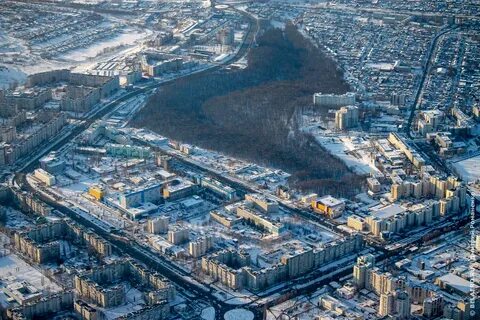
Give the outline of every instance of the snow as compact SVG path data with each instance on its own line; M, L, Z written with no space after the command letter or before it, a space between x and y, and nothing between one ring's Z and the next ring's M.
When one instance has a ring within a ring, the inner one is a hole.
M8 283L19 282L25 282L34 287L40 291L44 291L52 293L59 292L62 288L47 277L46 277L38 270L28 264L15 254L12 254L0 257L0 277L2 280L2 287L6 286ZM6 297L2 294L0 297L0 304L5 305L6 303Z
M251 311L244 309L233 309L224 314L224 319L227 320L252 320L254 319L254 315Z
M359 174L369 174L373 171L377 171L375 167L369 163L368 155L364 153L357 151L358 147L352 143L351 139L347 137L328 136L322 135L318 135L315 137L319 144L326 149L333 155L337 157L345 163L348 167L354 171ZM356 151L362 157L356 157L352 155L352 151Z
M213 307L209 307L204 309L203 309L201 314L201 318L204 320L214 320L215 318L215 309Z
M4 209L6 210L7 218L6 226L9 228L14 229L21 229L29 226L32 224L30 220L21 212L14 209L10 207L5 207Z
M477 180L480 179L480 155L454 163L453 165L457 173L461 178L462 179L468 182L472 182Z
M248 296L244 296L246 297L235 297L230 299L224 302L231 305L235 305L239 306L240 305L244 305L250 303L252 299Z
M107 319L115 319L131 312L136 311L141 309L145 307L145 302L143 298L143 293L137 289L132 287L129 283L125 283L126 288L125 293L126 291L126 303L120 306L115 307L102 310L105 314Z
M6 89L10 86L9 85L15 82L19 83L23 83L26 79L26 75L22 72L14 68L2 66L0 66L0 89Z
M92 58L96 57L100 52L106 48L119 46L120 45L134 45L138 41L145 38L148 34L132 30L128 32L123 33L113 38L103 41L98 42L93 45L89 47L76 50L70 52L60 57L63 59L80 62Z

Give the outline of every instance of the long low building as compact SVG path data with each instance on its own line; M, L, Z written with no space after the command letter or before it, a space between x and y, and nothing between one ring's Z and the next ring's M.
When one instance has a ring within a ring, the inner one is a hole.
M200 185L227 200L231 200L235 199L236 195L236 191L235 189L216 180L208 177L201 177L198 179Z
M421 167L425 165L425 161L421 155L409 145L408 144L403 137L396 133L390 133L388 137L388 141L394 146L402 152L404 153L408 160L410 160L415 167L419 169L421 169Z
M235 216L237 215L231 214L229 213L224 210L212 210L210 213L210 217L217 222L228 228L230 228L239 223L243 221L244 220L240 217Z
M278 235L285 231L286 231L286 227L282 223L274 221L271 218L244 205L237 208L237 216L242 218L249 222L254 224L257 227L265 229L273 234Z
M314 93L313 98L313 102L315 105L322 106L338 107L350 105L354 105L356 101L355 93L349 93L337 95L337 94Z
M479 285L472 283L468 280L456 275L452 273L448 273L438 278L434 281L436 285L443 289L459 295L463 297L468 297L471 293L472 288L477 289Z
M246 194L245 196L245 200L253 203L254 206L265 213L275 213L279 211L279 207L278 202L274 201L275 200L270 199L264 195L254 193L256 194Z

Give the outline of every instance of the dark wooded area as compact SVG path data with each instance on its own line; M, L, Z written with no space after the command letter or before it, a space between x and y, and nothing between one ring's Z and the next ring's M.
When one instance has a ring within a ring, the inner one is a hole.
M260 36L255 47L248 54L248 68L241 70L222 70L181 79L165 87L150 99L147 105L132 122L135 127L145 127L171 138L228 154L232 156L279 168L291 173L291 187L317 192L321 194L329 193L339 196L352 196L360 190L363 179L350 172L343 163L318 146L311 137L299 132L296 119L300 111L306 108L311 108L313 92L345 93L348 89L340 71L336 69L335 63L303 37L293 25L287 25L285 30L269 29Z

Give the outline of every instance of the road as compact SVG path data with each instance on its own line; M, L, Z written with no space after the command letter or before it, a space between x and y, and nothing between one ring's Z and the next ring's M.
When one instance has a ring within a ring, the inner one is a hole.
M150 268L160 273L171 281L177 286L177 290L182 293L187 297L191 296L195 297L191 300L206 301L216 309L216 319L223 319L223 314L236 307L226 303L214 294L213 290L207 286L201 284L192 278L188 272L176 265L166 258L137 243L138 242L132 241L120 232L109 232L83 215L79 214L76 210L66 205L62 198L53 199L47 194L28 183L25 174L17 174L16 180L19 185L22 186L22 190L36 194L38 198L69 218L88 229L92 230L97 234L112 244L115 252L119 255L128 255L143 263ZM261 317L261 310L255 306L244 306L255 314L257 318Z
M82 225L93 230L98 234L113 244L117 252L129 255L159 272L176 284L180 289L193 294L195 299L206 300L216 309L216 319L222 319L225 312L235 307L224 302L212 292L212 288L201 284L192 279L186 271L180 268L167 259L153 252L137 243L124 238L123 235L108 232L91 221L78 214L75 210L61 203L59 198L57 202L44 195L38 194L42 200L68 217ZM56 150L72 140L83 132L94 122L112 111L122 102L142 94L147 94L160 87L169 84L178 79L177 78L161 82L154 82L133 90L113 101L108 103L77 126L70 132L40 152L26 164L14 178L15 182L25 190L31 192L38 191L27 183L24 173L32 171L41 157L52 150ZM250 26L245 40L236 54L222 64L203 70L183 76L185 78L217 70L243 57L254 42L255 36L258 31L258 24L256 20L245 12L239 11L250 19ZM241 193L259 192L259 190L240 180L231 177L227 177L187 159L174 155L176 159L205 172L222 182L229 184ZM287 211L318 223L334 232L346 235L347 233L328 220L311 212L295 207L284 201L279 201L281 207ZM447 29L436 35L429 52L427 62L411 112L409 120L408 133L411 133L410 127L416 110L421 100L424 85L431 63L432 56L439 38L452 29ZM309 290L313 290L322 284L326 284L333 279L333 275L324 276L322 280L309 287L303 288L291 293L293 295L303 294ZM257 318L261 317L261 309L257 306L247 306L250 310L254 312ZM335 277L348 274L351 270L347 268L336 273ZM388 253L382 248L384 253L383 257L393 256L398 252L392 251ZM423 239L416 239L415 243L420 243ZM292 284L302 284L297 281L293 281ZM284 293L285 288L277 291Z
M242 44L237 52L232 56L218 64L205 69L199 70L170 79L162 81L152 81L152 83L133 89L120 97L106 104L91 114L82 123L78 125L70 132L59 140L54 142L41 150L38 150L33 158L29 159L28 163L17 171L26 172L30 171L36 166L39 159L51 151L59 148L79 135L89 127L90 125L110 112L121 103L142 94L148 94L161 87L173 83L181 78L188 79L189 77L198 76L219 70L230 64L243 58L251 47L253 46L256 35L259 31L259 25L256 18L244 11L233 9L237 12L245 17L249 22L249 28Z
M195 161L180 153L165 150L165 149L149 145L154 151L166 154L174 158L178 161L185 167L190 168L191 171L202 173L212 177L219 181L236 189L238 194L243 197L246 193L262 193L262 191L254 185L231 176L223 174L209 167ZM379 252L383 253L384 257L391 257L405 249L408 246L422 243L424 238L433 233L446 227L455 220L455 216L451 216L446 219L434 224L421 235L417 234L408 237L398 242L403 245L395 250L386 250L384 242L369 241L369 244ZM283 210L293 215L297 215L309 221L315 222L332 232L345 236L351 235L350 233L341 228L333 222L323 216L308 210L303 209L291 204L277 197L275 199ZM462 218L461 221L467 221Z
M259 30L259 25L256 18L245 12L230 8L242 15L249 21L249 27L243 42L237 52L229 58L216 65L171 79L161 82L154 82L134 89L99 108L71 130L37 152L17 171L12 180L12 186L18 186L23 190L37 194L41 200L48 204L63 214L87 228L91 229L114 245L116 251L122 254L127 254L144 263L151 268L159 272L178 286L180 290L190 293L198 300L206 300L216 309L216 319L223 319L223 314L236 307L226 303L220 298L214 295L211 289L197 282L189 276L187 272L177 266L167 259L152 252L135 242L129 241L123 237L107 231L81 215L71 208L65 205L61 199L53 199L47 195L41 193L28 183L25 174L32 171L38 164L38 160L52 150L57 150L80 135L96 121L111 112L121 103L139 95L151 93L156 89L174 82L181 78L186 78L216 71L230 64L243 58L254 44L254 40ZM255 314L255 319L261 319L262 310L254 306L246 307Z
M441 32L437 33L433 39L426 57L426 62L423 71L422 76L419 83L415 97L410 110L410 114L405 127L405 130L409 138L412 139L412 129L411 129L415 115L415 111L418 110L421 104L422 100L423 93L425 89L425 83L427 78L428 78L434 56L437 49L438 40L444 35L449 32L460 27L457 25L449 26L442 30Z
M399 16L418 16L423 17L438 18L451 17L456 18L467 19L473 21L479 21L479 17L474 15L462 14L457 14L446 12L437 12L419 11L413 10L381 8L356 5L345 5L334 3L327 2L312 5L296 4L290 5L297 8L302 8L308 10L322 9L326 10L351 13L362 14L377 14Z

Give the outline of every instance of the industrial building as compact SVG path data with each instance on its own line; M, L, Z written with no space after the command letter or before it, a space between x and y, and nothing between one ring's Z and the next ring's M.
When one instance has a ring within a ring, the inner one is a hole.
M345 202L328 195L323 197L313 200L311 204L314 211L323 214L327 215L329 218L333 219L337 218L341 216L345 208Z

